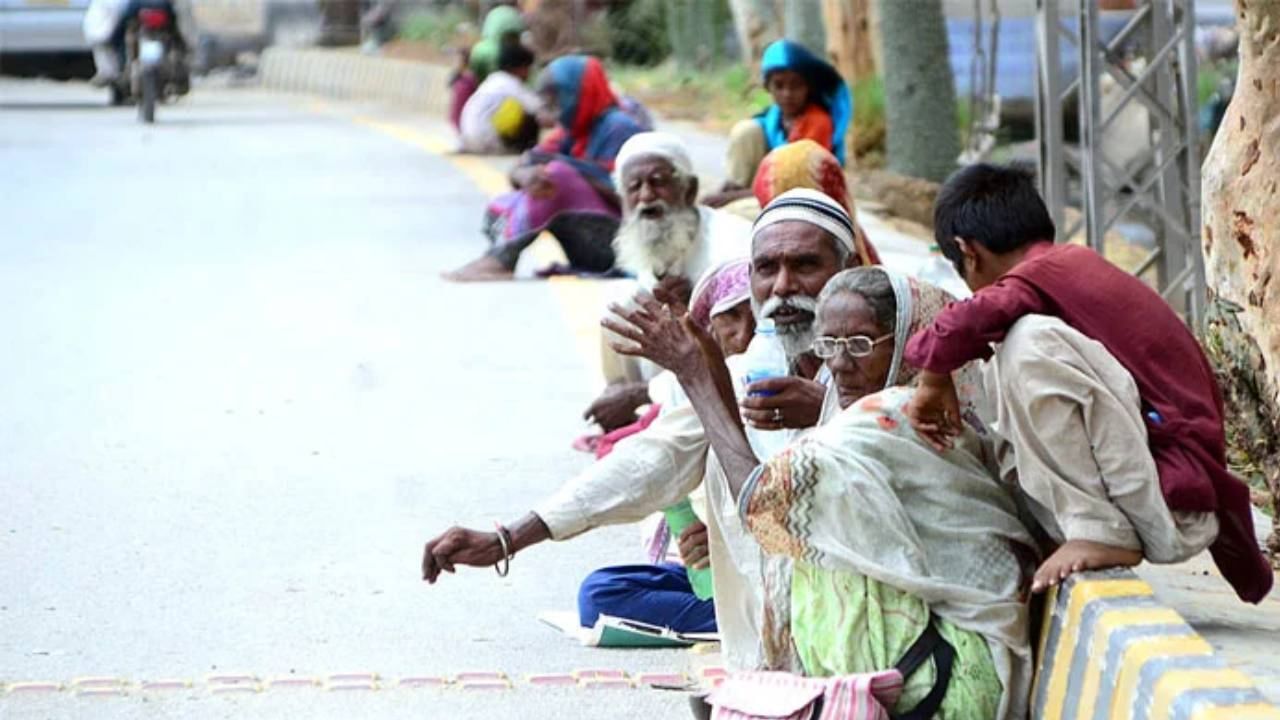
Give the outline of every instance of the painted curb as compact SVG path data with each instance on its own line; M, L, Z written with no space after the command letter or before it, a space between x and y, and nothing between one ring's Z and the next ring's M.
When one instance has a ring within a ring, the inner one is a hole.
M288 49L272 47L264 51L259 68L259 78L263 87L280 91L313 94L341 100L361 100L385 102L427 112L442 114L447 111L449 99L448 70L444 67L425 63L366 56L351 50L317 49Z
M1216 720L1280 720L1280 708L1267 701L1247 674L1230 667L1178 612L1158 601L1150 585L1127 569L1078 574L1048 594L1038 647L1037 677L1032 697L1032 717L1041 720Z

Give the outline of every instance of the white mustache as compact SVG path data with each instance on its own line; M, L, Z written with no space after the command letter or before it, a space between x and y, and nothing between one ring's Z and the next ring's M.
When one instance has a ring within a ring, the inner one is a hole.
M785 309L802 312L806 312L812 315L816 315L817 300L812 297L805 295L796 295L787 297L772 296L761 306L760 313L761 318L771 318L778 312Z

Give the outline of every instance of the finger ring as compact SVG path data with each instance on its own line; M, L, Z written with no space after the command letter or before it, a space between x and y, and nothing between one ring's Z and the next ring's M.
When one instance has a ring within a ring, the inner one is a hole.
M780 408L775 408L773 414L772 420L776 423L781 423L783 419L783 415Z

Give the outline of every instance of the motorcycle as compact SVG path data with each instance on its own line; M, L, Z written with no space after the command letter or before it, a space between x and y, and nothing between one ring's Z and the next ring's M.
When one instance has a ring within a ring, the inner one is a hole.
M137 103L140 120L145 123L154 123L156 104L187 94L190 88L190 76L186 61L187 48L177 27L177 20L172 4L165 0L145 0L131 4L131 11L124 20L124 69L111 87L112 103L117 105L133 102Z

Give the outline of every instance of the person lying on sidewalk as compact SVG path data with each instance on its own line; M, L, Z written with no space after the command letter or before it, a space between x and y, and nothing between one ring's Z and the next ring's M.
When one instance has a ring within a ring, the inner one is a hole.
M505 46L500 52L497 70L490 74L471 96L462 111L459 124L460 148L462 152L480 154L519 154L533 147L537 142L543 104L537 93L526 85L534 62L534 54L520 44Z
M791 568L766 578L762 639L764 667L820 679L899 670L904 689L891 708L895 716L987 719L1024 717L1032 678L1027 596L1037 557L1035 542L1019 519L1014 497L983 461L986 444L976 428L967 428L951 453L939 455L911 429L903 414L917 370L902 356L909 336L932 320L950 298L942 289L881 268L855 268L833 276L819 295L814 349L831 371L838 407L824 422L769 459L760 459L745 435L731 398L723 392L725 367L708 337L675 306L650 301L620 315L631 327L620 331L632 348L674 372L703 423L741 520L766 554ZM760 678L759 692L734 698L732 707L750 714L775 678L749 674L734 685ZM914 648L927 647L924 661L913 665ZM976 380L962 386L978 395L981 391Z
M981 163L958 170L942 187L935 205L936 242L975 293L971 299L951 305L909 343L907 360L923 369L919 390L907 411L914 427L944 453L962 425L950 372L976 359L986 359L995 408L994 431L1010 446L1019 484L1051 537L1061 545L1036 572L1035 589L1044 590L1078 571L1150 562L1183 562L1208 547L1221 572L1243 600L1258 603L1270 590L1275 577L1255 538L1248 487L1226 468L1222 399L1209 362L1187 326L1154 290L1083 245L1054 244L1055 227L1029 173Z
M706 432L692 407L682 405L660 415L647 430L621 442L604 460L594 463L517 521L492 533L455 526L434 537L423 547L422 570L424 580L432 584L461 565L495 566L548 539L563 541L600 526L636 522L683 499L701 484L708 494L707 543L713 576L716 617L727 667L751 670L761 665L760 624L763 610L762 559L758 546L743 527L734 502L728 496L718 464L709 460ZM817 424L827 399L830 372L812 352L815 298L829 279L852 262L854 235L852 221L839 205L818 193L800 190L776 200L757 223L752 243L751 297L758 318L774 320L778 335L772 338L788 356L793 373L736 388L742 398L739 408L749 427L748 434L763 458L767 447L782 444ZM774 393L766 397L744 397L763 390Z
M852 97L847 85L835 68L796 42L781 39L768 46L762 56L762 81L774 102L759 115L740 121L731 129L725 163L726 180L720 192L703 200L716 208L737 199L750 196L757 169L767 153L789 143L807 139L830 151L842 168L846 160L845 139L853 111Z

